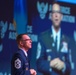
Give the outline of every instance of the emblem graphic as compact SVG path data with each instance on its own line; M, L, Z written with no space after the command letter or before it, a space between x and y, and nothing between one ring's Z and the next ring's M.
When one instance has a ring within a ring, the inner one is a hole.
M4 38L6 30L7 30L7 21L5 24L2 20L0 23L0 32L1 38Z
M0 23L0 53L1 52L3 48L2 41L1 40L4 38L5 34L6 30L7 32L7 22L4 23L2 20Z
M38 0L37 3L37 9L39 13L40 18L43 19L44 19L48 10L48 3L44 4L44 2L40 3L39 2Z

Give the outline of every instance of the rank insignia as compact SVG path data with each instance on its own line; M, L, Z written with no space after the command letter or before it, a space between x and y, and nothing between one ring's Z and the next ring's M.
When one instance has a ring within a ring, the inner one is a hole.
M47 58L48 61L51 61L51 57L50 54Z
M20 69L21 67L21 60L19 58L15 60L15 67L16 69Z
M65 41L64 43L63 41L62 46L61 52L66 53L68 52L68 45Z

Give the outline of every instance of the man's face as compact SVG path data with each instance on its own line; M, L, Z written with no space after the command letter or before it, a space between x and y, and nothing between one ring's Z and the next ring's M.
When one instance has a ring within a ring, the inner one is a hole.
M30 49L32 46L32 41L28 35L23 35L22 38L22 46L26 49Z
M60 12L60 6L58 4L54 4L52 7L52 17L51 17L54 27L59 27L62 19L62 14Z

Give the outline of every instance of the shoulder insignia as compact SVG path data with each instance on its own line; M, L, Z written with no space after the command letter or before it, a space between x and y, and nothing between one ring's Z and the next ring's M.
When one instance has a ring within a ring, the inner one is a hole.
M20 69L21 67L21 61L18 57L15 61L15 67L16 69Z

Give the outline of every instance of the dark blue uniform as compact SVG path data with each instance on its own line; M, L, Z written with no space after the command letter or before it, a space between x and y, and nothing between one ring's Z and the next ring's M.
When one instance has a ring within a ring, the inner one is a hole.
M37 52L38 52L37 55L37 67L38 71L42 73L44 75L70 75L71 67L70 63L70 59L69 55L70 57L69 50L70 50L69 47L69 40L65 35L61 34L61 38L60 43L59 51L56 50L55 45L52 34L51 30L48 30L42 33L41 34L39 37L39 41L41 41L37 44L39 44L38 47L39 48ZM64 71L60 70L62 71L60 71L51 67L50 66L50 61L56 58L59 58L61 60L65 63L65 67L66 67ZM66 47L67 49L66 50L63 48L65 45L66 43L68 47Z
M16 52L12 59L11 64L11 75L30 75L29 65L28 58L27 58L22 50L18 50L17 53Z

